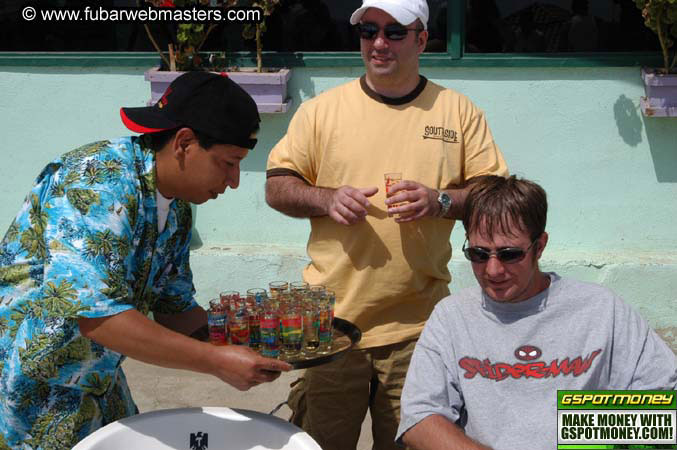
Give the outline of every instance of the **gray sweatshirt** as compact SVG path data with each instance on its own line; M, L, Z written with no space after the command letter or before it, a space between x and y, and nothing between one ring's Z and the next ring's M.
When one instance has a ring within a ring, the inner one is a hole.
M468 436L495 449L540 449L557 448L557 390L598 389L675 389L677 382L677 360L674 354L639 314L611 291L601 286L562 278L552 272L550 288L527 300L512 304L498 303L485 296L479 287L467 289L440 301L425 326L413 355L401 399L401 420L397 435L398 443L406 431L429 415L438 414L462 426Z

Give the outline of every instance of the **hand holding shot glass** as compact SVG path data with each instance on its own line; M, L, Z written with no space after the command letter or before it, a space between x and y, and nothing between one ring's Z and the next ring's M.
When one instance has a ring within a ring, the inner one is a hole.
M401 223L417 220L427 216L433 218L439 208L437 198L439 194L436 190L429 188L418 182L410 180L402 180L402 173L384 173L386 193L386 204L388 216L394 216L396 222Z
M385 191L387 199L393 195L392 191L394 186L402 181L402 173L397 172L384 173ZM400 202L389 204L386 201L389 217L391 214L389 209L404 205L406 202Z

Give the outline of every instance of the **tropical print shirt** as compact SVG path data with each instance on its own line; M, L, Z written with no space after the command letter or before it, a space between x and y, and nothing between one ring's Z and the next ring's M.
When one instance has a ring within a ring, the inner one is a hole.
M125 357L84 337L79 332L77 317L95 318L109 316L133 309L145 314L151 312L178 313L196 306L189 262L189 245L191 234L191 204L178 200L172 202L164 231L158 234L155 173L155 153L144 145L140 136L84 145L46 165L0 244L0 448L69 448L97 428L137 412L120 365Z

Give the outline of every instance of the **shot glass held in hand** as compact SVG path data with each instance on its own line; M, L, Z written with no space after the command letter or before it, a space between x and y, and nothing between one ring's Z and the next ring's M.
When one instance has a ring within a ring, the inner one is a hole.
M393 172L391 173L385 173L384 176L385 185L386 191L386 195L388 195L390 190L390 187L397 183L402 181L402 174Z
M390 192L392 186L402 181L402 174L397 172L393 172L389 173L385 173L384 176L385 185L386 197L390 197L391 193ZM394 207L402 205L404 203L397 203L395 204L389 206Z

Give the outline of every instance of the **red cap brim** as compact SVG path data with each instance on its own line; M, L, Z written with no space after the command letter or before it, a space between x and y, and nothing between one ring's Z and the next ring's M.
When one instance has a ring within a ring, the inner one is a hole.
M178 127L179 125L152 114L151 108L120 108L120 114L123 124L130 130L137 133L154 133L164 131ZM139 122L153 123L154 126L144 126Z

